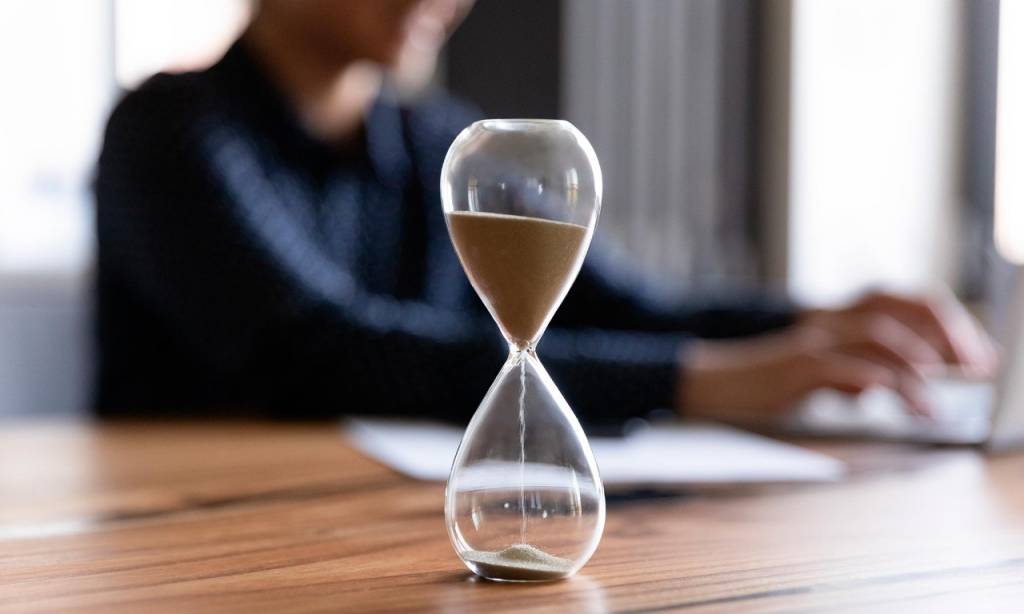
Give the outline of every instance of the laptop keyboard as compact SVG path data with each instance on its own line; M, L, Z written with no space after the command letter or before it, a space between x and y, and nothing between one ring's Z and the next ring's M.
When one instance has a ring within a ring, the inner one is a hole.
M799 432L839 435L856 435L916 439L927 441L961 443L981 441L987 436L991 422L991 415L994 405L994 386L989 382L971 381L959 379L936 379L929 381L925 392L933 412L933 417L915 416L909 412L899 395L889 389L872 389L855 398L831 391L819 391L801 405L791 426Z

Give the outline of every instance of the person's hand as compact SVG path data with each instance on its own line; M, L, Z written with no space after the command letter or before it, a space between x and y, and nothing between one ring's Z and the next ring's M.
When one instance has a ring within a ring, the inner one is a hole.
M979 324L955 298L949 290L943 290L930 297L916 298L881 292L871 292L847 307L835 310L808 310L800 318L801 324L830 330L841 335L853 328L868 332L879 341L893 346L904 354L918 368L928 375L956 370L970 377L987 377L994 374L998 360L994 344Z
M685 357L677 403L687 415L716 417L727 413L774 415L791 409L810 392L824 387L852 394L877 386L892 388L904 398L910 411L927 415L929 410L921 392L922 378L952 368L972 376L982 377L992 375L998 363L992 342L960 304L947 296L919 299L874 292L842 309L805 311L793 326L781 332L745 340L696 343Z

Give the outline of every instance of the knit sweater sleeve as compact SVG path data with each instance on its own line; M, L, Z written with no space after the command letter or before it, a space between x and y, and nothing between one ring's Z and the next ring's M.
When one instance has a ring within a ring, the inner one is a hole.
M254 362L269 362L256 372L272 374L274 382L251 382L272 392L268 404L283 416L305 417L357 413L411 414L463 421L472 413L507 353L507 347L486 315L368 292L352 275L319 252L299 220L294 218L245 137L227 121L217 121L182 110L190 107L145 91L128 96L110 119L96 183L99 213L107 230L103 247L117 272L175 330L196 360L214 373L238 373ZM553 330L542 348L542 358L570 400L587 417L621 419L669 402L680 336Z

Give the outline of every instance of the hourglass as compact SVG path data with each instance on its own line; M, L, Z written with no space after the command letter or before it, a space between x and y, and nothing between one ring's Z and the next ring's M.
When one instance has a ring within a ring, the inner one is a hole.
M546 581L571 576L584 565L596 549L605 521L604 491L589 443L572 411L537 358L536 344L579 272L599 214L602 186L601 172L594 150L583 134L567 121L535 120L487 120L474 123L456 138L445 159L441 179L442 199L450 236L468 277L510 346L509 357L471 420L456 455L446 489L445 513L448 532L455 550L470 570L485 578L502 581Z

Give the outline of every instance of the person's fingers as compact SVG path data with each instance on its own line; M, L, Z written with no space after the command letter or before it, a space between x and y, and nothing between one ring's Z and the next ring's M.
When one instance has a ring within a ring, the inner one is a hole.
M958 349L958 353L966 357L964 365L972 369L979 375L992 375L998 366L998 353L994 342L977 319L959 302L948 287L943 286L936 294L938 298L933 304L937 313Z
M916 415L924 417L934 417L932 407L925 393L925 384L921 380L914 378L900 378L896 391L903 399L909 412Z
M895 388L898 384L898 378L892 370L867 360L840 354L829 354L817 357L810 373L811 377L808 381L808 392L816 389L827 388L854 395L859 394L873 387L884 387Z
M932 412L923 393L925 372L942 364L942 357L923 339L915 331L893 318L881 315L866 315L852 320L851 336L839 350L893 369L891 387L903 398L909 411L916 415L931 416Z
M827 388L848 394L857 395L871 388L880 387L890 388L900 395L911 413L922 416L931 416L932 412L927 400L923 393L920 380L903 376L898 372L879 363L849 355L835 354L818 358L808 392L820 388Z
M970 316L968 316L975 333L975 338L979 340L979 352L982 362L980 369L980 375L986 377L990 377L996 374L1001 361L1000 351L997 344L984 327L978 320Z
M942 364L942 357L923 339L911 329L895 319L884 315L870 314L851 314L839 326L838 334L835 341L836 349L883 361L887 364L908 372L918 377L923 377L925 371Z
M918 327L925 336L931 336L942 353L947 363L956 365L969 366L974 364L975 358L971 350L973 331L963 329L954 314L963 308L957 303L944 304L934 299L928 300L906 301L903 307L904 313L909 313L911 317L906 319L908 325Z
M889 315L913 330L939 352L946 364L958 366L979 374L990 374L996 368L997 354L989 337L969 313L955 298L949 290L945 289L926 299L915 298L883 293L875 293L861 303L861 309Z
M884 314L897 320L913 330L930 344L942 357L943 361L949 364L962 364L969 360L967 354L961 350L953 332L947 324L934 301L907 297L883 292L877 292L864 299L861 304L862 309L870 313Z

